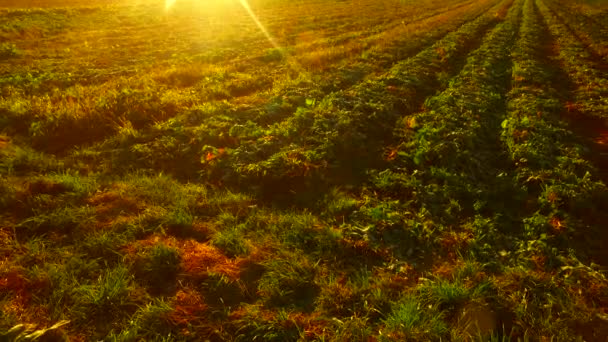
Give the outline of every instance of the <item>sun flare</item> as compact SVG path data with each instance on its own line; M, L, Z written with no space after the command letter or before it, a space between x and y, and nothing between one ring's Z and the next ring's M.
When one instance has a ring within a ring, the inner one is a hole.
M166 0L165 3L165 10L167 10L171 8L176 2L178 0Z
M195 4L196 7L205 11L205 12L210 11L225 16L224 20L230 20L230 15L237 9L231 6L241 7L243 9L274 48L279 49L280 46L272 35L268 30L254 11L247 0L196 0L191 2ZM177 4L177 0L165 0L165 10L168 11Z
M247 0L240 0L240 3L245 10L258 27L266 37L271 44L276 48L279 48L279 46L275 40L251 8Z

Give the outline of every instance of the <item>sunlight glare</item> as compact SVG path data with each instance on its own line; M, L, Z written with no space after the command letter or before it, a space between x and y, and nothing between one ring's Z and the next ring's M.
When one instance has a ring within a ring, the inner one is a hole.
M247 0L239 0L241 4L255 23L258 27L263 33L271 44L276 48L280 48L278 44L266 29L264 26L260 21L251 8Z
M169 10L176 2L178 0L166 0L165 3L165 10Z
M247 0L239 0L240 3L261 31L265 36L271 45L280 52L283 56L285 58L289 61L288 64L290 67L296 70L300 70L301 66L287 54L284 51L262 23L254 12L251 8Z
M281 53L286 59L290 61L289 64L292 68L300 69L298 63L291 59L289 55L285 53L285 52L263 24L249 4L248 0L194 0L194 3L198 4L200 9L204 9L206 11L217 11L217 13L224 15L225 9L231 4L239 3L249 16L271 45ZM165 0L165 9L167 12L176 5L177 0ZM229 20L228 16L224 19ZM229 15L228 11L225 15Z

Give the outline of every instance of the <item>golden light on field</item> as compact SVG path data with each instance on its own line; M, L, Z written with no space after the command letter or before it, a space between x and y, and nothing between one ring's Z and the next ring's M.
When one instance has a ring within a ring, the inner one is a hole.
M279 48L279 46L275 40L270 34L268 31L253 11L250 6L247 0L239 0L241 4L248 14L263 33L271 44L276 48Z
M171 8L176 2L176 0L166 0L165 3L165 9L167 10Z
M234 8L230 8L231 5L241 6L246 12L273 47L279 49L280 46L267 29L251 7L248 0L195 0L194 3L201 9L219 14L223 17L225 15L225 20L230 21L230 17ZM176 5L177 0L165 0L165 10L167 11Z

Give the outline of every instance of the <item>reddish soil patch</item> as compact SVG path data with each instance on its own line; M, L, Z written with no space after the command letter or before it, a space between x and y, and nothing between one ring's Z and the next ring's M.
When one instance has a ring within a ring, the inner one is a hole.
M182 262L184 271L189 275L197 278L211 272L223 274L234 280L238 279L241 271L237 261L230 259L226 256L218 249L206 243L200 243L194 240L187 240L178 245L182 252Z
M178 290L172 304L174 311L170 313L168 318L174 325L183 326L185 334L188 330L186 327L193 322L204 318L207 308L200 293L188 288Z
M27 286L27 281L23 275L17 269L12 269L5 273L0 276L0 290L4 291L18 292L23 291Z
M463 266L463 261L460 259L451 259L449 260L440 260L433 266L429 272L431 274L434 276L447 279L454 279L454 272L459 268Z
M12 268L0 275L0 293L9 293L11 298L4 306L3 312L14 314L21 322L25 323L32 322L45 324L49 322L47 309L41 306L32 306L31 302L33 295L39 295L46 290L50 289L50 282L46 279L27 279L23 274L19 268Z
M4 136L0 136L0 149L3 149L7 147L9 143L9 139L8 138Z
M122 218L127 220L142 211L142 207L137 199L122 194L118 191L114 190L107 191L98 193L87 199L87 203L95 207L98 219L102 222L102 226L109 224Z
M137 253L143 249L149 248L155 245L160 244L176 248L180 251L182 262L182 272L189 278L197 280L204 279L210 272L222 274L233 280L238 280L242 275L246 275L255 278L256 274L256 268L251 265L256 265L251 259L237 258L239 259L232 259L228 257L215 247L207 243L202 243L192 239L182 240L169 236L163 236L154 235L129 245L124 248L126 254L131 256L137 259Z
M596 143L607 148L608 148L608 129L604 128L604 129L598 132L598 136L595 141L596 141Z
M66 186L60 183L43 179L39 179L31 182L32 183L27 184L27 192L32 195L40 194L53 195L58 195L66 192L68 189Z

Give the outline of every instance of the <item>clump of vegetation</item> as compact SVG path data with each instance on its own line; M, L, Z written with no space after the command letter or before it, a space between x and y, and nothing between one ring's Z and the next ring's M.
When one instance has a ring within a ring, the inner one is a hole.
M152 289L160 291L174 286L177 277L181 268L181 258L179 250L175 248L167 246L163 244L158 244L147 250L142 254L141 267L142 275Z
M290 259L269 260L264 266L266 270L259 283L258 289L264 297L268 300L267 304L271 306L286 307L290 307L305 311L309 311L313 309L314 301L319 291L319 286L314 282L315 278L317 265L312 264L306 259Z
M17 47L14 43L3 43L1 44L0 45L0 59L6 59L18 57L23 53Z
M408 298L404 298L401 302L394 304L391 312L383 322L386 328L386 339L391 340L398 340L407 338L426 339L445 334L448 329L446 323L442 320L442 316L431 308L425 307L414 299Z

